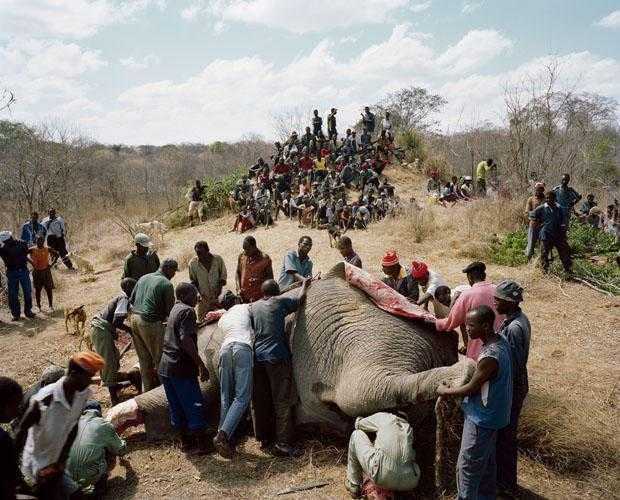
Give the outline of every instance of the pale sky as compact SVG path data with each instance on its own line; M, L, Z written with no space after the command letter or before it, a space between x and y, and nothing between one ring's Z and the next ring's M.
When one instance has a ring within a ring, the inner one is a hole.
M620 100L620 0L53 0L0 0L0 87L11 88L18 100L0 118L35 124L58 119L103 143L150 144L235 140L251 133L274 138L272 114L290 108L319 109L324 116L331 106L339 108L339 130L354 122L364 104L373 104L387 92L409 85L420 85L447 98L448 104L440 117L443 131L463 129L485 120L500 123L504 115L504 88L538 72L553 59L559 62L565 84L578 91L596 92Z

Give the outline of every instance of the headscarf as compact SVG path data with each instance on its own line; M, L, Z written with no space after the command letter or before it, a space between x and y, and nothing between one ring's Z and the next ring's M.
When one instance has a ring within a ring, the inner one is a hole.
M76 354L72 356L71 361L72 361L79 366L84 370L94 375L103 368L105 364L103 358L98 354L92 351L84 351Z
M388 250L383 257L381 262L382 266L389 267L399 264L399 258L397 253L393 250Z
M424 277L428 274L428 267L426 263L422 262L413 261L411 264L410 271L411 274L414 279L420 279Z

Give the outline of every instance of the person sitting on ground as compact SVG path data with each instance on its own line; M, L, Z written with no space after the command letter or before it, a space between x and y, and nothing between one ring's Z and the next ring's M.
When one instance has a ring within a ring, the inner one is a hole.
M73 270L74 267L69 257L66 242L66 225L64 219L57 215L55 208L50 208L48 212L48 217L42 220L42 224L46 229L47 245L54 250L55 250L59 257L68 269ZM54 265L55 261L51 264Z
M64 469L72 445L77 433L77 423L91 395L89 387L95 374L103 368L105 362L96 352L84 351L71 356L66 374L56 382L43 388L31 398L31 403L19 426L16 439L17 443L25 443L22 455L21 469L26 480L33 485L38 498L69 498L78 491L79 487Z
M91 495L95 498L103 498L107 487L108 474L115 467L117 457L124 455L127 451L126 442L120 438L112 424L102 417L101 405L95 401L89 401L86 407L78 421L76 438L70 450L66 466L66 471L78 486L82 494Z
M506 340L511 348L513 383L512 400L509 425L499 430L497 438L497 478L498 488L505 496L512 497L517 494L517 454L518 450L517 431L520 414L524 400L529 390L527 363L529 355L531 328L529 320L519 306L523 299L523 289L517 282L506 280L498 284L495 294L495 303L497 311L507 316L497 333Z
M45 289L48 301L49 311L54 312L53 303L53 294L54 284L51 269L50 257L55 256L55 251L48 248L45 244L45 235L39 234L36 239L36 246L29 248L30 261L33 267L32 276L33 285L35 290L35 297L38 310L41 312L41 291Z
M362 267L362 263L361 259L358 255L353 248L351 239L347 236L342 236L337 243L337 247L343 257L344 261L352 265L361 269Z
M207 241L198 241L194 246L196 256L191 259L188 266L189 278L192 283L197 289L200 295L200 299L197 306L197 314L199 321L202 321L207 313L213 310L217 309L218 298L227 282L227 270L224 261L222 257L211 253Z
M302 282L306 279L312 277L313 263L308 256L312 248L312 239L308 236L303 236L299 239L297 250L289 250L285 256L283 262L279 276L278 284L281 289L284 289L296 282Z
M496 498L496 442L498 431L509 424L510 418L513 382L512 364L510 347L505 339L494 331L495 313L487 306L479 306L467 312L466 325L468 337L481 340L482 346L475 371L470 381L462 386L452 387L443 384L438 387L437 394L443 397L464 397L461 406L465 417L463 428L460 451L457 463L457 480L458 498L468 499L489 498Z
M382 269L385 276L382 280L388 286L407 298L411 302L417 302L419 298L419 288L417 283L405 267L400 264L398 255L395 251L391 250L386 252L382 259Z
M473 181L471 176L464 176L463 181L463 182L460 187L460 190L462 195L465 200L470 200L473 196Z
M232 300L226 300L222 305L226 311L219 320L218 327L223 333L223 340L220 348L218 368L220 387L220 416L218 432L212 442L220 455L225 458L232 458L234 451L233 440L234 434L250 403L252 392L252 385L254 332L250 315L251 304L237 304L233 295Z
M273 454L283 456L295 456L298 452L292 447L293 430L292 408L294 404L294 382L291 361L291 354L285 332L285 317L298 310L305 301L310 279L303 279L301 289L297 297L280 296L280 288L274 280L267 280L262 287L264 298L252 304L250 311L255 333L255 363L253 377L252 412L255 436L260 443L262 449L267 449L275 439Z
M598 205L595 200L595 195L591 193L587 195L586 199L582 204L579 210L579 215L583 217L587 217L590 213L590 210Z
M362 205L357 208L355 215L354 224L354 229L362 229L364 230L368 228L368 224L370 223L370 219L371 215L369 209L364 205Z
M417 305L423 306L427 311L429 301L434 301L434 293L438 286L445 285L446 283L442 276L434 270L429 269L426 263L422 262L412 261L410 268L410 272L412 276L416 281L422 290L423 295L416 301Z
M17 447L9 433L0 426L0 455L2 463L2 470L0 473L0 498L5 499L14 499L17 487L21 479L21 474L19 468L19 456L17 451ZM2 405L0 405L0 424L7 424L17 418L19 413L19 408L23 398L23 391L21 386L11 378L0 376L0 401L2 401Z
M207 422L205 416L204 403L198 378L205 383L210 377L205 365L199 356L197 344L197 323L194 309L198 300L198 290L192 283L180 283L175 289L176 301L170 313L166 327L162 353L158 371L168 401L171 425L181 436L183 451L204 454L211 451L211 440L206 437Z
M604 224L603 220L604 220L601 208L597 206L591 208L588 214L585 218L585 223L595 229L602 229Z
M39 216L38 212L32 212L31 218L22 224L21 229L21 234L20 239L28 244L29 247L34 246L36 243L37 237L41 235L44 237L46 236L46 229L44 225L39 222Z
M241 234L252 228L256 225L256 220L252 206L249 202L244 207L239 213L232 228L231 232L236 232L238 229Z
M164 324L175 302L174 293L174 288L171 281L178 270L178 263L172 259L165 259L161 264L158 271L143 276L136 284L130 297L130 303L132 307L132 313L130 318L133 342L139 362L142 381L142 390L146 392L160 385L157 373L162 351L165 328Z
M136 248L127 255L124 261L123 273L120 279L130 278L137 281L144 275L157 271L160 265L159 257L156 252L152 247L152 241L148 235L141 233L136 233L134 237L134 241Z
M236 274L236 283L238 292L243 302L248 303L258 300L262 297L262 284L269 279L273 279L273 273L272 262L269 256L259 250L256 243L256 239L252 236L247 236L243 242L243 252L239 255L238 260Z
M129 299L137 282L131 278L124 278L119 285L123 292L110 301L91 321L91 331L90 336L94 350L103 358L105 365L101 371L101 382L103 386L107 387L110 394L111 403L113 406L119 403L119 394L121 387L120 382L129 381L141 393L141 378L139 370L132 370L128 372L120 371L120 354L115 342L118 338L118 330L124 331L131 335L131 328L124 323L129 314Z
M533 196L529 197L526 203L525 214L528 219L531 212L545 202L545 184L542 182L536 182L534 187L535 191ZM529 220L528 239L525 253L529 262L534 255L535 247L539 240L539 228L534 221Z
M21 316L21 308L19 296L19 290L21 286L24 302L24 315L28 318L34 318L35 314L32 311L32 291L30 278L30 274L27 267L27 263L30 262L28 254L29 250L27 244L23 241L14 239L11 231L2 231L0 234L0 257L3 260L6 270L9 308L12 316L12 321L19 321Z
M405 418L386 412L379 412L364 418L358 417L355 422L355 429L351 435L349 442L347 466L347 475L345 486L352 498L362 498L362 483L364 474L378 487L394 491L411 491L417 487L420 476L420 469L415 461L416 455L413 445L413 430ZM369 435L374 436L373 441Z

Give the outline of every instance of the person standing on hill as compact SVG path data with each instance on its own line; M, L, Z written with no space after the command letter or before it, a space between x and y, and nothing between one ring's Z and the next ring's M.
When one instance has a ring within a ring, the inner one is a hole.
M482 305L470 310L466 316L466 325L468 336L472 339L479 340L482 345L475 372L469 382L459 387L449 387L443 384L438 387L437 394L443 397L464 397L461 406L464 416L464 422L460 450L457 463L457 479L458 499L496 499L496 446L498 431L508 425L510 421L512 386L512 364L510 347L504 338L494 332L494 313L490 307Z
M372 135L374 133L375 125L375 115L370 111L370 107L366 106L362 115L362 121L363 129Z
M528 198L525 210L528 221L531 212L545 202L545 185L542 181L535 184L535 190L534 195ZM528 239L525 253L529 262L534 255L535 247L539 240L539 228L534 221L529 220Z
M41 235L46 236L46 229L44 225L39 222L39 216L38 212L32 212L30 220L26 221L21 227L21 235L20 239L28 244L29 248L35 245L38 236Z
M565 271L570 274L572 271L572 262L570 254L570 249L567 239L567 231L568 217L566 214L566 209L556 203L556 191L550 191L546 193L546 202L535 209L529 216L530 220L534 222L539 229L539 234L541 249L541 258L543 270L547 273L550 262L549 256L553 248L556 248Z
M205 315L209 312L218 309L218 299L221 293L223 287L227 281L227 272L225 264L221 256L212 254L207 241L198 241L194 247L196 256L189 261L189 276L191 283L199 290L200 298L197 307L197 314L199 322L203 320Z
M523 299L523 289L517 282L506 280L498 284L495 295L495 305L498 313L505 314L506 318L499 329L498 334L507 341L510 346L512 355L513 381L512 401L509 425L499 430L497 440L497 477L498 489L507 496L511 497L517 493L517 460L518 444L517 435L518 423L523 403L529 389L527 365L528 360L531 334L531 328L529 320L519 306Z
M247 236L243 242L243 252L239 255L236 273L236 279L237 289L243 302L248 303L258 300L262 297L261 287L264 282L273 278L272 262L269 256L258 249L254 236Z
M145 275L139 280L134 288L130 298L130 304L132 305L131 326L133 341L140 366L143 389L146 392L160 385L157 372L162 353L165 328L164 323L167 319L175 303L174 288L171 281L178 270L178 263L172 259L166 259L161 263L159 271Z
M45 238L44 234L39 234L36 239L36 246L29 248L30 260L33 268L32 275L32 279L35 291L36 304L39 311L41 311L41 293L44 288L48 299L49 310L53 312L53 292L54 284L51 271L50 256L56 255L54 250L49 249L45 244Z
M312 124L313 128L313 134L317 139L320 138L324 137L323 131L322 130L323 120L321 116L319 116L319 112L315 109L313 112Z
M11 231L2 231L0 234L0 256L5 264L6 270L9 308L12 315L12 321L19 321L21 314L21 307L19 297L19 288L21 287L24 299L24 315L28 318L34 318L35 314L32 311L32 292L30 276L27 266L29 259L28 254L29 250L27 244L23 241L14 239Z
M328 137L329 141L333 142L334 145L336 145L338 133L337 130L337 124L336 119L337 109L332 107L327 119L327 125Z
M433 320L434 319L424 320L433 324L438 332L451 331L460 326L467 357L475 361L477 360L482 344L481 339L469 339L464 326L467 313L478 306L488 306L494 311L495 323L495 328L498 329L504 319L503 315L496 314L494 301L496 286L492 283L486 280L486 266L483 262L475 261L462 270L466 275L471 288L464 290L456 300L446 318Z
M555 193L555 203L564 209L565 223L565 228L567 231L570 218L576 204L582 199L582 195L570 186L571 176L567 173L562 175L561 184L553 188L553 192Z
M66 242L66 225L64 219L56 214L56 210L54 208L50 208L48 212L48 216L42 221L42 225L46 228L47 240L48 246L57 252L62 261L68 269L73 270L74 268L72 263L69 257Z
M201 184L200 180L195 180L195 184L190 190L188 194L189 202L188 213L188 217L190 222L190 226L194 226L194 220L197 219L199 223L201 221L202 205L202 199L204 192L205 188Z
M155 272L159 269L160 263L157 253L152 248L152 240L145 234L141 233L137 233L134 238L136 248L125 258L123 272L121 279L130 278L137 281L144 275Z

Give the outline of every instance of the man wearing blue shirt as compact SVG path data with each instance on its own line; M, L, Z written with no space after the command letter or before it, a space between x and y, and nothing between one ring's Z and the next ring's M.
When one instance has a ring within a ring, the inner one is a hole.
M556 196L556 203L560 206L564 208L566 221L568 230L568 223L571 214L574 210L574 207L583 197L574 189L569 185L571 179L569 174L565 173L562 177L560 185L556 186L553 190Z
M26 242L29 247L34 246L36 243L37 236L41 235L46 236L46 229L39 221L39 216L37 212L32 212L30 220L26 221L21 227L21 235L20 239Z
M483 305L468 311L466 318L466 326L469 337L473 339L480 338L483 344L478 360L475 372L469 382L459 387L439 386L437 391L440 396L465 396L461 405L465 417L459 457L457 463L458 500L480 499L496 499L496 442L499 429L506 427L510 421L512 394L512 364L510 346L504 338L494 332L495 313L490 307Z
M256 440L261 441L261 448L266 449L275 439L274 454L284 456L294 456L296 451L291 447L293 425L291 411L293 403L293 377L291 361L291 353L285 331L285 322L286 316L298 310L305 300L310 280L304 279L298 297L280 296L280 288L274 280L267 280L262 286L263 298L251 304L250 309L251 319L255 334L254 350L255 360L253 378L252 413Z
M313 264L309 257L309 253L312 248L312 239L308 236L302 236L299 240L297 250L291 250L285 255L278 280L278 284L281 289L286 288L296 282L302 282L306 279L312 277Z
M548 270L550 261L549 256L553 248L556 248L564 268L567 273L572 273L572 263L570 253L570 248L567 241L567 220L566 209L560 205L556 203L556 191L548 191L545 196L546 202L535 209L529 214L529 219L533 221L539 229L539 234L542 266L545 272Z

